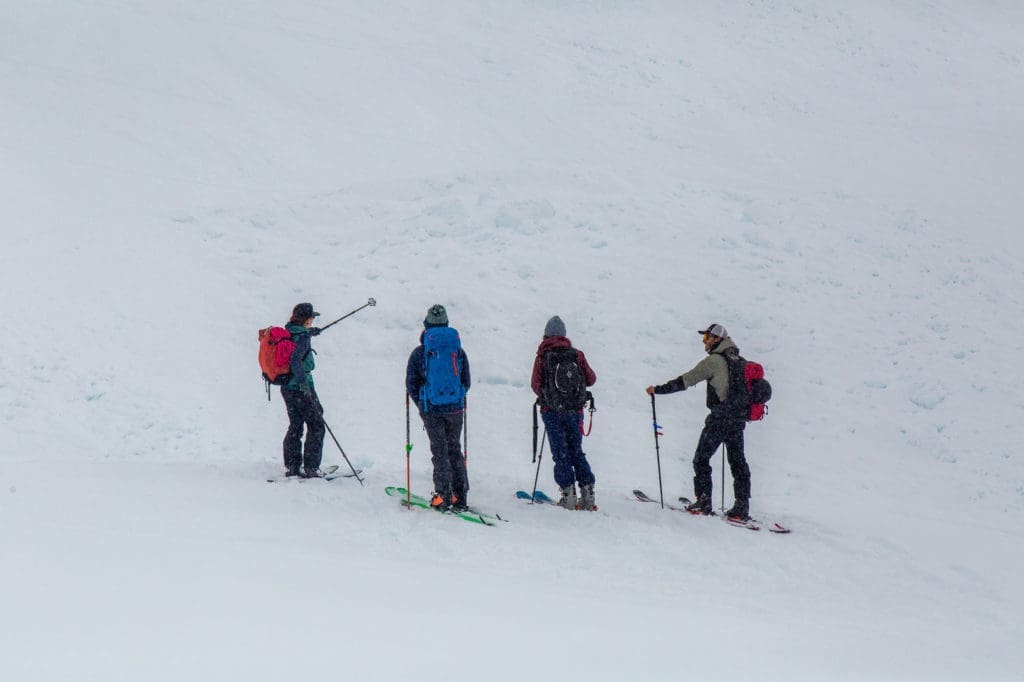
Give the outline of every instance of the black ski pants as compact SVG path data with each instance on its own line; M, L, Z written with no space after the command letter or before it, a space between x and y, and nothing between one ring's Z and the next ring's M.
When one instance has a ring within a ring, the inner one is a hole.
M283 456L286 469L294 471L299 469L300 465L308 471L319 469L322 459L323 444L326 428L322 415L323 409L314 390L307 394L299 390L293 390L282 386L281 391L289 419L289 426L283 442ZM306 433L304 449L302 438L305 427Z
M694 474L694 491L697 499L711 498L713 487L710 460L721 445L725 443L727 456L733 479L735 500L749 500L751 488L750 470L745 458L744 445L744 436L745 422L719 418L709 415L702 430L693 461Z
M461 447L461 433L464 415L462 411L450 412L430 411L421 415L430 442L432 457L434 491L446 497L451 502L453 493L460 501L466 502L469 488L468 475Z

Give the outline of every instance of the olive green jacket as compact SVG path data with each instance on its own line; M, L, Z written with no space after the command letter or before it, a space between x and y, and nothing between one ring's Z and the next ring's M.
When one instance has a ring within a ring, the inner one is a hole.
M670 381L665 384L655 387L655 394L664 394L677 392L694 386L702 382L707 381L721 402L726 402L729 390L728 364L723 355L727 353L738 355L739 351L731 338L726 337L703 359L691 370Z

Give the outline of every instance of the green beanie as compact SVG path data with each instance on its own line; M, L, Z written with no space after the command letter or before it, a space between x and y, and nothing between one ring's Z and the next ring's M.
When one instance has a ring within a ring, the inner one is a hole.
M448 319L445 307L439 304L435 304L428 310L423 322L425 328L447 326L448 324Z

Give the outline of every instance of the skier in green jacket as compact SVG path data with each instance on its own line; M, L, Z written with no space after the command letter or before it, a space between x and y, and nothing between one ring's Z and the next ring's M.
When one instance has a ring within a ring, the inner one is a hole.
M283 442L283 454L287 477L300 475L306 478L321 477L320 467L326 426L322 416L323 410L315 390L312 373L315 368L314 352L311 346L311 337L319 334L319 329L311 325L319 314L310 302L296 304L286 328L296 346L291 356L290 372L292 376L287 383L281 386L281 394L286 406L289 422L289 426ZM303 447L302 438L304 427L306 431L305 443Z

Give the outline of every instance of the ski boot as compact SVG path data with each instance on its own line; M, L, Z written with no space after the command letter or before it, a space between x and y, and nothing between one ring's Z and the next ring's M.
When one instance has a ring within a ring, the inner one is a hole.
M693 502L686 506L686 511L696 515L714 515L712 504L710 497L699 497L697 501Z
M734 521L745 522L750 520L749 513L749 500L737 498L732 508L725 513L727 520Z
M595 503L594 488L593 484L580 486L580 497L577 509L591 511L596 511L597 508Z
M577 498L575 484L571 484L560 489L561 495L557 505L569 510L575 510L577 507Z
M450 497L437 492L431 494L430 502L430 506L434 509L442 512L446 512L451 510L452 505Z

